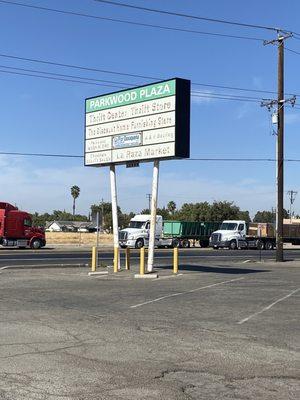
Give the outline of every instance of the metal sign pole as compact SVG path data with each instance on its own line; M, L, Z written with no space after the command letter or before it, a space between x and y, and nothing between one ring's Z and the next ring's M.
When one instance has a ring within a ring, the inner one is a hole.
M98 268L98 261L99 253L98 255L99 239L99 212L98 210L96 215L97 221L97 228L96 245L96 264Z
M159 167L159 160L154 160L153 175L152 189L151 208L150 231L149 239L148 260L147 271L149 272L153 272L154 256L155 239L156 229L156 215L157 205L158 189Z
M119 268L119 238L118 223L117 202L116 176L115 169L115 165L111 164L113 165L110 165L110 176L111 192L112 212L113 228L114 250L114 272L117 272Z

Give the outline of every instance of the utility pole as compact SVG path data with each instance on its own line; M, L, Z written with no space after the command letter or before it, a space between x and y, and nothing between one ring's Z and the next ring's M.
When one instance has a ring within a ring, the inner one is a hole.
M148 197L148 207L150 214L151 212L151 198L152 196L149 192L148 194L146 194L147 199Z
M295 200L297 193L297 191L291 190L286 193L288 194L290 201L290 222L292 222L292 206Z
M284 185L284 103L289 102L294 106L296 98L286 99L284 97L284 40L292 36L290 33L284 35L282 31L278 31L278 38L274 40L264 42L264 45L271 44L276 44L278 48L278 95L277 100L263 100L260 106L266 106L270 112L270 110L275 104L277 108L277 130L276 163L276 179L277 195L276 218L276 262L280 262L284 261L283 252L283 219Z
M284 180L284 40L282 36L279 36L278 41L278 102L277 143L277 205L276 238L276 261L279 262L284 261L283 254L283 222Z

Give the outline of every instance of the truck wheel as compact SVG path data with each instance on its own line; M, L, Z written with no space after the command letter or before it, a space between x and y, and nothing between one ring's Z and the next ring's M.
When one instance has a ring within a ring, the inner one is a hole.
M268 250L273 250L274 246L272 242L271 241L267 241L265 245L265 249Z
M30 247L33 249L40 249L42 246L42 244L40 240L38 239L34 239L31 243Z
M231 240L230 245L229 243L229 248L232 250L236 250L237 248L237 241L235 240Z
M258 239L256 243L257 249L262 250L266 249L265 248L265 243L263 241L259 240Z
M172 243L172 247L175 248L176 247L180 247L180 243L179 239L175 238L176 239L173 239Z
M209 246L209 242L206 240L199 240L199 244L201 248L207 248Z
M185 239L184 241L183 239L182 246L184 248L189 248L190 247L190 243L189 240Z
M144 247L144 240L141 238L140 238L136 240L135 247L136 249L140 249L140 248Z

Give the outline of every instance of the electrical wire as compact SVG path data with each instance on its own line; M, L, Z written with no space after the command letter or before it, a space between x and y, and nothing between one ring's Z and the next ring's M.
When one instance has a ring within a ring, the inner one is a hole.
M30 77L60 81L74 83L86 84L95 86L110 87L121 89L127 88L131 85L129 83L101 80L97 79L65 74L60 74L49 72L44 71L21 68L15 67L11 67L0 65L1 69L2 68L10 69L10 71L0 69L0 73L4 73L14 75L28 76ZM260 102L265 99L257 97L246 96L222 93L212 93L197 91L192 91L190 96L201 98L207 98L212 99L240 101L247 102L251 102L255 103ZM17 72L11 70L24 71L26 72ZM76 78L78 79L65 79L66 78ZM116 85L111 84L109 82L116 83ZM46 76L48 75L55 75L53 76ZM98 82L105 82L103 83L96 83ZM26 73L28 72L34 72L32 73ZM44 74L42 75L36 75L38 74ZM297 109L299 108L295 107Z
M107 84L94 83L90 82L71 79L68 79L34 74L22 72L11 71L1 70L0 68L0 73L5 73L13 75L18 75L44 79L49 79L51 80L67 82L84 84L101 86L118 88L122 88L120 85L118 86ZM223 96L219 96L212 93L207 94L206 92L191 92L191 96L198 98L207 98L212 99L227 100L247 102L252 102L257 103L263 99L255 100L247 97L239 96L233 96L225 94Z
M47 60L32 58L24 57L8 54L0 53L0 57L17 60L33 62L34 63L64 67L81 70L115 75L120 76L125 76L144 79L151 80L161 80L161 77L157 77L126 73L124 72L109 70L100 69L91 67L80 66L78 65L55 62ZM237 87L226 85L218 85L196 82L192 82L192 85L199 86L207 87L224 89L240 91L244 91L262 93L277 94L277 92L273 91L253 89L247 88ZM103 82L110 83L114 83L122 85L128 85L123 82L116 82L112 81L102 80ZM296 95L293 93L284 93L287 95ZM136 84L127 84L129 85L134 85ZM90 79L88 78L81 78L84 79Z
M101 84L84 81L77 80L71 79L58 78L58 77L45 76L34 74L28 74L30 73L12 71L2 70L0 68L0 73L4 73L14 75L28 76L31 77L45 79L59 81L67 82L84 84L91 85L95 86L95 85L99 86L112 87L116 88L120 88L120 86L117 86L109 84Z
M207 87L224 89L242 91L252 92L261 93L276 94L277 96L277 92L276 91L272 91L253 89L245 88L228 86L220 85L206 84L204 83L192 82L192 85L196 86L200 86ZM293 94L287 93L284 94L288 95L292 95Z
M247 102L256 103L260 102L258 100L254 100L239 98L235 98L219 96L207 95L196 95L192 93L191 96L195 97L196 98L206 98L210 99L225 100L236 101Z
M269 30L277 32L288 32L278 28L267 26L243 23L221 19L210 18L181 13L168 11L159 9L156 9L138 6L126 3L122 3L108 0L93 0L100 3L110 4L114 6L123 7L140 10L153 13L157 13L161 14L187 18L217 23L226 24L244 27L251 28Z
M211 92L207 92L195 91L195 90L191 92L193 93L191 94L195 95L200 94L207 95L211 95L222 96L229 97L240 98L254 100L262 100L262 98L261 97L247 96L231 94Z
M74 83L85 84L96 86L119 88L120 89L129 88L127 87L131 85L128 83L120 82L115 82L117 85L108 84L115 81L110 81L100 80L96 79L64 74L59 74L43 71L20 68L14 67L0 66L0 67L5 68L9 68L15 70L22 71L37 72L35 73L30 73L2 70L0 68L0 73L4 73L12 75L18 75L44 79ZM201 98L217 99L222 100L231 100L236 101L251 102L255 103L260 102L264 99L258 97L254 97L221 93L211 93L196 91L191 92L191 96ZM71 79L59 78L59 76L66 77L75 77L79 79ZM46 76L45 74L53 75L56 77L50 76ZM95 82L83 81L85 80L97 81ZM107 82L109 83L97 83L98 82ZM43 74L44 75L37 75L37 73ZM294 108L298 109L297 105Z
M66 154L57 154L39 153L30 153L12 152L6 152L0 151L0 155L8 155L23 156L42 157L49 157L68 158L82 158L85 156Z
M276 158L253 158L249 157L243 158L200 158L190 158L182 159L178 158L173 160L176 161L210 161L231 162L276 162ZM0 155L24 156L35 157L45 157L68 158L78 158L82 159L85 157L81 155L66 154L62 154L40 153L32 153L12 152L8 152L0 151ZM300 162L300 159L284 159L285 162Z
M114 81L85 77L80 76L76 75L62 74L45 71L15 67L3 65L0 65L0 68L4 68L12 70L16 70L20 71L38 73L42 74L46 74L55 76L71 78L86 80L91 81L107 83L110 83L118 85L117 87L122 87L133 86L131 85L137 86L137 83L133 83ZM252 89L240 88L229 86L214 85L210 84L200 83L192 83L192 85L199 86L217 88L232 90L245 91L263 93L277 94L277 92L273 91L260 90ZM198 93L196 90L194 93ZM288 95L292 95L287 93L286 93Z
M209 32L193 30L182 28L151 24L138 22L119 19L107 17L104 17L88 14L57 9L39 6L10 1L4 0L0 0L0 3L13 5L18 6L45 11L53 12L61 14L76 16L101 20L126 24L167 30L204 35L219 37L224 37L229 38L249 40L256 41L264 42L264 39L260 38L237 35L224 34L213 32Z
M113 81L100 79L85 77L80 76L76 75L63 74L59 73L55 73L47 71L36 70L32 69L28 69L3 65L0 65L0 68L5 68L11 70L15 70L29 72L37 73L55 76L72 78L98 82L109 83L115 84L119 85L114 87L130 86L130 84L128 83L121 82L117 81Z
M154 80L159 80L160 78L141 75L119 72L115 71L96 68L81 66L70 64L54 62L48 60L44 60L33 58L24 57L12 55L8 54L0 53L0 57L11 59L26 61L56 66L63 67L71 68L81 70L95 72L105 73L115 75L127 76L137 78L147 79Z
M300 55L300 52L298 52L292 49L285 47L285 51L286 50L295 54Z

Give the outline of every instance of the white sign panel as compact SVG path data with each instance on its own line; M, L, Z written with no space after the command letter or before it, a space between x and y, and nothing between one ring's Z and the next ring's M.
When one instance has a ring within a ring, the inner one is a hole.
M106 165L113 163L120 164L130 161L148 161L154 159L164 159L189 156L189 120L190 98L190 82L182 79L175 79L93 98L86 100L85 135L85 165L97 166Z

